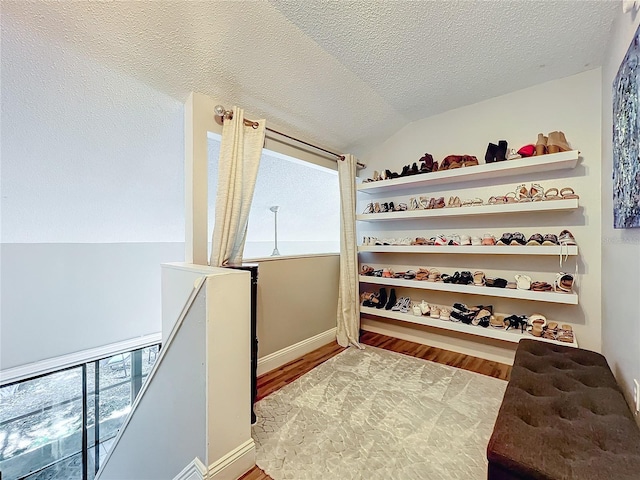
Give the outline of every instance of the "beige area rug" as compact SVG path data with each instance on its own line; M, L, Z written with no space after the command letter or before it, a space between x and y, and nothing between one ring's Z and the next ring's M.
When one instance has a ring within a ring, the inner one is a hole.
M371 347L361 350L352 347L342 352L300 378L257 403L256 408L258 423L252 428L257 450L257 465L275 480L289 479L302 480L382 479L485 480L487 475L486 448L506 386L507 382L467 371Z

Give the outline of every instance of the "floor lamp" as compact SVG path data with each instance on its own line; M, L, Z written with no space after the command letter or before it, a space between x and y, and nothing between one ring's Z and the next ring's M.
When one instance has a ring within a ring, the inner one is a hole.
M275 242L274 249L271 255L272 256L277 256L281 255L277 247L277 215L280 207L278 206L272 206L271 208L270 206L270 211L274 213L274 228Z

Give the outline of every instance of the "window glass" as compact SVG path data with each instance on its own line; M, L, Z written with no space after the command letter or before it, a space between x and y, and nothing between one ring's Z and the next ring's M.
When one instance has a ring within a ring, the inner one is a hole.
M277 245L280 255L295 255L321 253L339 253L340 224L339 217L340 202L337 171L332 170L264 149L261 160L250 214L244 255L244 259L271 257L275 247L275 213L271 211L271 207L278 206L277 221ZM213 231L217 185L217 168L220 146L220 137L209 133L209 233Z

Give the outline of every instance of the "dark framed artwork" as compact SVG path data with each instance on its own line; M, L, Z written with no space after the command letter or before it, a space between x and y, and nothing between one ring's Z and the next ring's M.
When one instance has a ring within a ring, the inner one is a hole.
M613 205L614 228L640 228L640 27L639 27L620 66L612 87L613 103Z

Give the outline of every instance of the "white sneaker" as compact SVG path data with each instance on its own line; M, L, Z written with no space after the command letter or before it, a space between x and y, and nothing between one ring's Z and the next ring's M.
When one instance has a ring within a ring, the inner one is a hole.
M466 235L461 235L460 238L460 245L466 246L468 245L472 245L471 239L470 236Z
M482 244L482 240L480 237L476 236L472 236L470 240L472 246L481 246Z

